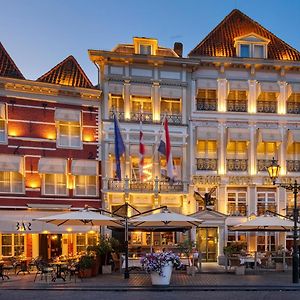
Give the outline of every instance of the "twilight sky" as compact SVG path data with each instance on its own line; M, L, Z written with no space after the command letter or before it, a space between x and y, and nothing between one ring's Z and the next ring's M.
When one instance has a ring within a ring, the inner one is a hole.
M97 81L96 67L89 61L87 50L92 49L110 50L119 43L132 43L132 36L141 36L157 38L161 46L172 48L175 41L181 41L184 45L184 57L193 48L233 9L237 8L255 20L296 49L300 50L300 0L154 0L148 1L140 0L1 0L0 19L0 40L24 75L28 79L35 80L69 55L72 54L78 61L92 82L96 85Z

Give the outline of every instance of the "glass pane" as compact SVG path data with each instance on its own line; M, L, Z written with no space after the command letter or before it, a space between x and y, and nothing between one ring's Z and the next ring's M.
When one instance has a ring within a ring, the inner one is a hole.
M80 136L72 136L70 139L71 144L70 145L70 146L75 147L79 147L81 145L81 141Z
M264 58L264 46L260 45L254 45L254 50L253 57L256 58Z
M250 46L248 45L241 45L240 48L240 56L243 57L250 57Z
M70 126L67 125L60 125L59 127L59 131L61 135L68 135L69 133L68 127Z
M151 45L140 45L140 54L149 55L151 54Z

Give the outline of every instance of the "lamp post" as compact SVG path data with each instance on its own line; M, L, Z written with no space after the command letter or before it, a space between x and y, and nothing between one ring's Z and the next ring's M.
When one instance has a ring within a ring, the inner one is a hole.
M273 156L272 164L267 168L270 177L273 182L273 185L278 185L278 186L286 189L292 191L294 196L293 219L294 223L293 230L293 243L292 266L292 271L293 283L299 283L299 265L298 248L297 241L298 235L297 226L298 218L297 197L298 193L300 190L300 183L299 185L296 179L294 183L286 184L280 183L276 183L276 181L279 175L280 167L277 163Z

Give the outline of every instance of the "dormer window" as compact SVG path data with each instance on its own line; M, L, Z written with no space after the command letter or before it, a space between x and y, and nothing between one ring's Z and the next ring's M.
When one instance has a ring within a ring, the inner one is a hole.
M235 37L235 42L236 52L238 57L247 58L267 58L267 45L271 41L267 39L257 35L253 33L247 35L236 38Z
M151 51L152 53L151 48L152 48L151 45L146 45L140 44L139 49L140 47L139 51L140 50L139 54L150 55L151 55Z
M148 55L156 55L156 52L158 47L158 43L157 39L145 38L144 37L142 38L135 37L134 39L133 37L134 42L135 54Z

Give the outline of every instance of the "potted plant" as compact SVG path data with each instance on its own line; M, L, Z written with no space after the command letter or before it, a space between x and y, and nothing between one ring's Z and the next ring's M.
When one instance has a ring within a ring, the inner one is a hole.
M183 242L179 243L178 244L178 248L181 254L184 254L188 259L188 265L186 268L188 276L189 275L195 275L196 269L196 267L192 265L190 259L192 255L194 247L195 247L195 242L192 241L188 239L185 239Z
M181 264L180 260L178 256L171 252L163 252L159 253L148 253L141 259L141 263L142 267L147 273L151 274L152 285L169 285L171 277L173 267L179 267Z
M91 277L92 275L92 267L94 263L94 259L93 256L89 255L84 255L80 258L79 263L79 274L81 278Z
M102 270L102 274L111 274L112 272L112 267L110 263L109 265L109 261L110 253L111 253L113 249L112 250L111 238L103 236L101 236L100 239L100 241L98 245L98 250L103 259Z

